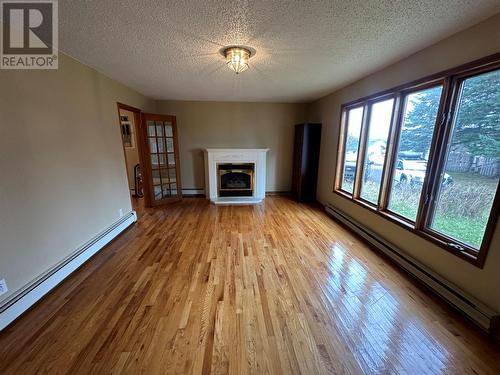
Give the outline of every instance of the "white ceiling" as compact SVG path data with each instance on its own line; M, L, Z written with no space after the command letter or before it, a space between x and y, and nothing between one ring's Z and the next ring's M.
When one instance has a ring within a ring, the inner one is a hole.
M206 1L124 0L65 0L59 2L60 34L60 49L80 61L148 96L158 99L300 102L318 98L469 26L500 12L500 0L408 0L252 1L228 0ZM250 61L250 69L237 76L225 66L224 58L218 53L222 46L240 44L255 48L257 53Z

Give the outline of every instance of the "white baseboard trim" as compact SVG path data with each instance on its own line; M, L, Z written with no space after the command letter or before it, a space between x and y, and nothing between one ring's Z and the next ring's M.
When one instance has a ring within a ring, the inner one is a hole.
M206 195L205 189L201 188L183 188L181 193L185 196L200 195ZM292 192L286 191L266 191L266 196L290 196Z
M262 198L252 197L218 197L210 201L216 205L250 205L257 204L261 203L263 199Z
M183 188L182 190L182 194L187 196L192 195L205 195L205 189L191 188Z
M325 207L326 212L341 222L382 252L388 256L400 266L448 303L457 309L483 329L495 335L498 328L499 314L490 308L466 293L457 286L440 276L423 264L411 257L364 226L333 206L328 203Z
M14 294L0 305L0 331L9 325L67 277L133 223L137 221L136 211L132 211L88 242L35 280Z

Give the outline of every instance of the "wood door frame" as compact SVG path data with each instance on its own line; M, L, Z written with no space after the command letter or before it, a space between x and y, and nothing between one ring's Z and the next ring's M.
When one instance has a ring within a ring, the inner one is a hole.
M176 120L176 116L172 115L157 114L144 112L140 112L141 122L141 141L142 145L141 160L145 161L140 165L145 167L141 170L143 171L143 186L145 207L154 207L162 204L173 203L182 200L182 188L180 172L180 162L178 140L178 134ZM146 124L145 116L147 116L154 121L171 121L172 126L174 145L174 155L176 167L176 177L177 197L172 198L167 201L158 202L153 199L153 188L150 183L152 180L152 170L150 162L150 155L148 141L148 130Z
M120 110L125 110L134 113L134 132L136 145L139 157L139 164L142 171L144 163L143 154L143 148L141 126L141 109L119 102L117 102L117 108L120 140L122 147L124 157L125 165L125 169L128 183L127 188L128 188L131 205L133 208L132 196L130 190L130 179L128 174L128 170L126 154L125 148L123 144L123 140L121 130L121 117Z

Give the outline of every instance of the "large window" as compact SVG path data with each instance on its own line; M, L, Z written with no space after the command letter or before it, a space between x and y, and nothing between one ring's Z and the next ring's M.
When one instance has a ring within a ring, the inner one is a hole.
M499 182L500 178L500 58L498 56L468 66L454 69L432 78L408 85L344 105L335 188L336 192L366 207L473 263L482 267L500 208Z

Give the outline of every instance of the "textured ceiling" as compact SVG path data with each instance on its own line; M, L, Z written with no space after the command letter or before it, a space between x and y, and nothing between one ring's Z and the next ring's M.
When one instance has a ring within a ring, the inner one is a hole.
M59 2L60 22L60 47L63 52L152 98L161 99L197 100L268 101L296 102L315 99L402 58L454 33L470 26L500 11L500 0L402 0L256 1L220 0L216 1L112 0L65 0ZM250 61L250 69L237 76L225 66L224 58L218 53L222 46L236 44L249 45L258 51Z

